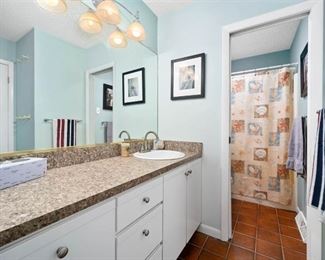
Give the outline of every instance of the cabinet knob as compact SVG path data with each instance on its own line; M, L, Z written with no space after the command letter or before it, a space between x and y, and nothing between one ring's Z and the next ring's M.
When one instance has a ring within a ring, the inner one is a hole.
M187 171L189 172L187 173L192 174L192 170L191 169Z
M148 203L150 202L150 198L148 197L144 197L143 200L143 202Z
M149 237L150 231L148 229L144 229L146 230L143 230L143 235L147 237L148 235Z
M185 176L189 176L189 172L187 170L185 173Z
M58 258L61 259L65 257L68 253L69 249L66 247L59 247L56 252Z

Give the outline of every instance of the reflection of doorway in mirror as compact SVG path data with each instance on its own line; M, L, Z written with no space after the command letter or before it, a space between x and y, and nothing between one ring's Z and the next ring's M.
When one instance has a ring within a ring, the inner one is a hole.
M0 152L6 152L13 151L13 138L14 134L13 115L13 63L8 61L2 60L0 58L0 130Z
M94 108L96 112L94 121L95 127L95 144L111 143L113 138L113 101L114 97L113 92L113 68L101 70L96 72L91 75L94 92Z

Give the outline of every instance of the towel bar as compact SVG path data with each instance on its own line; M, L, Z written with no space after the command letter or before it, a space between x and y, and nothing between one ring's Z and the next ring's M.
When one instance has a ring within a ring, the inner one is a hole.
M44 122L53 122L53 119L50 119L46 118L45 117ZM78 123L82 122L82 120L76 120L77 124Z

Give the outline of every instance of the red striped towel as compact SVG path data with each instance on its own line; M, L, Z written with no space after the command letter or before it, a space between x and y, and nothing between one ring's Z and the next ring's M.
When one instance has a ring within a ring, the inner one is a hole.
M77 126L77 120L71 119L53 119L53 147L59 147L76 146Z

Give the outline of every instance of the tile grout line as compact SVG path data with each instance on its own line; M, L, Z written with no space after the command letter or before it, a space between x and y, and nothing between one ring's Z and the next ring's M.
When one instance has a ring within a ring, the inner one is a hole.
M202 243L202 247L200 247L200 250L198 255L198 259L199 259L203 251L205 244L206 244L209 237L208 234L203 244Z
M279 217L278 210L277 208L276 211L277 218L279 233L280 241L282 256L283 260L285 260L285 257L283 244L281 232L280 227Z
M258 231L258 225L256 227L255 242L254 258L256 260L257 256L257 247ZM261 205L257 204L257 213L256 218L257 224L258 224L259 216L259 212L260 206Z

